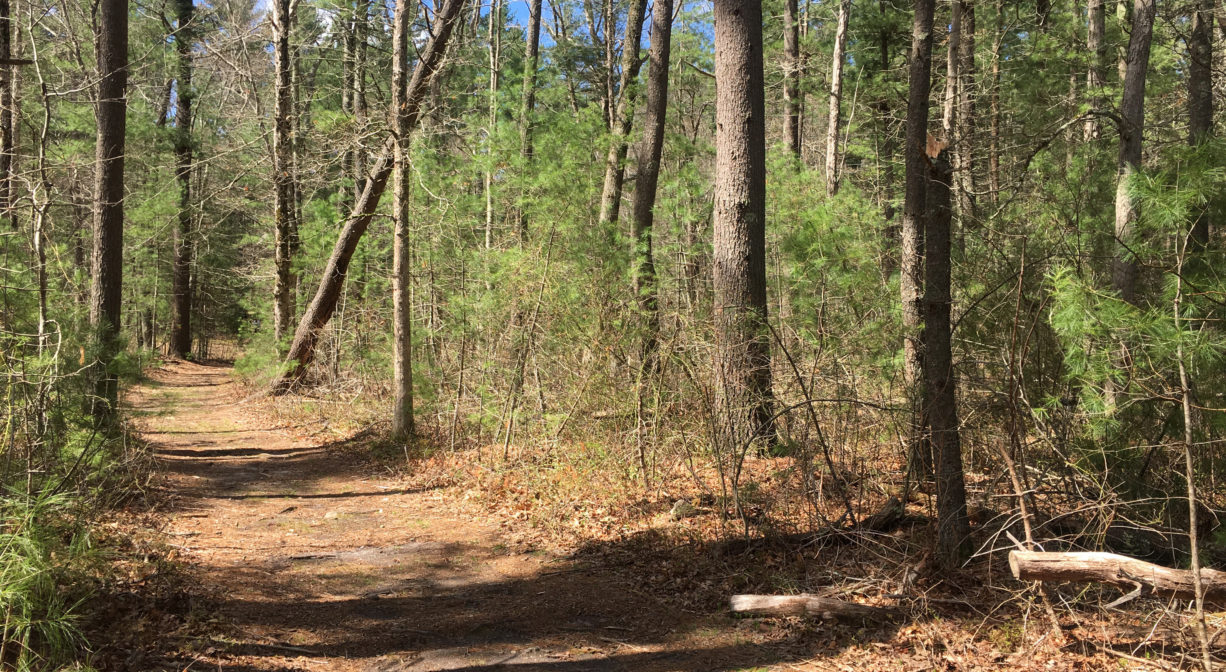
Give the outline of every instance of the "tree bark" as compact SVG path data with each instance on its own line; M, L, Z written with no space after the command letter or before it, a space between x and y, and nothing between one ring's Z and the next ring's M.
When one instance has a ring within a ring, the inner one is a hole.
M1105 59L1105 0L1088 0L1087 15L1087 49L1089 61L1086 79L1086 89L1092 109L1102 109L1105 103L1103 93L1105 84L1103 72L1103 66ZM1091 115L1086 120L1084 127L1084 139L1089 140L1099 139L1101 132L1098 117Z
M800 91L800 74L801 70L799 21L797 0L784 0L784 100L785 104L784 125L784 136L788 147L794 156L800 158L802 146ZM843 0L840 6L841 13L843 5L850 0Z
M954 141L956 105L957 98L959 74L959 57L962 28L962 11L963 3L958 0L954 0L950 3L951 15L947 45L947 53L945 87L942 105L942 125L945 141L952 144Z
M274 133L274 224L275 230L274 253L275 276L274 285L274 337L279 345L290 332L294 315L295 280L292 268L292 241L296 227L296 215L297 207L293 120L297 110L294 99L293 75L294 67L290 38L294 19L291 9L291 0L275 0L273 4L273 18L275 34L274 51L276 90Z
M99 0L97 18L99 30L96 39L98 81L96 119L95 197L93 217L93 246L91 262L90 322L95 331L100 368L96 381L97 398L93 406L94 418L103 419L110 417L115 408L117 397L117 377L107 369L117 350L122 300L124 163L126 120L126 102L128 31L128 0Z
M1155 0L1135 0L1132 29L1126 60L1126 71L1120 109L1120 138L1115 206L1115 235L1117 243L1112 272L1112 288L1127 302L1136 304L1136 279L1138 267L1130 249L1133 243L1133 229L1138 217L1138 206L1129 191L1129 184L1132 174L1141 167L1144 118L1144 98L1156 4Z
M300 321L286 360L286 370L274 385L274 393L287 392L305 373L314 356L320 332L332 317L342 290L351 258L377 207L393 168L394 140L389 138L377 158L366 181L366 188L347 219L326 265L317 291ZM409 83L401 110L410 133L420 121L422 103L428 92L429 81L439 68L461 7L467 0L447 0L436 13L432 31L433 36L422 51Z
M1213 116L1214 112L1213 89L1213 38L1214 0L1197 0L1192 20L1192 29L1187 39L1189 64L1188 79L1189 144L1195 147L1205 143L1213 134ZM1200 212L1193 226L1189 241L1193 251L1205 249L1209 241L1210 227L1210 216L1207 209Z
M828 196L836 195L839 187L839 132L841 118L840 114L843 80L843 68L845 57L845 49L851 2L850 0L840 0L839 4L835 40L833 52L829 99L828 125L826 143L826 191Z
M599 218L602 231L609 231L616 226L619 217L629 137L637 98L635 83L640 65L639 54L646 0L631 0L626 20L625 36L623 41L622 64L617 103L612 124L612 139L606 159L605 174Z
M192 57L194 9L193 0L175 0L176 23L175 42L177 61L177 95L175 111L176 134L175 139L175 175L178 183L179 199L174 243L173 278L173 321L171 347L172 354L181 358L187 357L191 352L192 334L191 326L192 288L191 275L194 250L191 182L193 165L192 126L192 106L194 95L192 80Z
M644 371L654 369L659 327L658 298L653 252L654 211L663 145L667 110L673 0L656 0L653 8L643 141L638 150L638 175L633 201L633 289L645 328L641 350Z
M932 160L929 167L925 230L924 350L923 355L925 390L923 415L929 424L929 438L936 461L937 507L938 519L937 556L942 566L951 569L961 565L971 552L956 400L956 378L954 374L951 341L951 221L951 193L952 173L947 151L940 151Z
M929 97L931 85L931 55L933 39L934 0L916 0L913 20L908 102L904 153L905 185L902 230L902 250L900 283L904 337L904 383L911 400L912 415L910 443L911 469L918 474L930 474L932 470L932 454L923 438L925 424L922 418L922 302L921 291L924 279L923 262L923 220L926 209L927 177L928 162L925 153L928 139Z
M412 367L411 246L409 238L409 210L410 188L409 158L411 129L405 103L408 86L408 62L410 54L411 24L413 13L409 9L409 3L401 1L397 3L394 11L391 114L394 125L394 179L393 198L394 228L393 266L393 388L392 435L402 439L411 438L414 432Z
M1009 564L1014 578L1025 581L1056 581L1078 583L1104 583L1138 591L1138 596L1151 595L1167 598L1190 600L1195 597L1195 583L1191 571L1165 567L1125 556L1101 552L1058 552L1010 551ZM1201 569L1205 603L1226 606L1226 572Z
M716 161L714 196L714 240L712 265L719 383L719 416L729 435L731 447L755 440L773 442L775 438L767 314L765 252L765 130L761 0L730 0L715 3Z

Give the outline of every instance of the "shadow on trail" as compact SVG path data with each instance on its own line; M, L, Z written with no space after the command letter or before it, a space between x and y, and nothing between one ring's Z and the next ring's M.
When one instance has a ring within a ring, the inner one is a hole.
M633 590L607 567L570 561L518 577L484 578L481 568L501 555L477 545L426 543L379 550L378 562L355 551L304 560L274 560L273 571L240 565L212 570L233 572L237 580L263 583L259 595L228 596L214 606L244 632L284 633L264 641L249 641L229 647L227 654L238 657L360 659L370 672L405 672L526 670L553 672L640 670L645 672L727 670L792 662L837 655L843 648L891 640L898 623L791 623L769 637L757 637L760 621L734 619L715 603L703 614L682 611L653 596ZM619 554L621 542L602 542L603 549L588 548L584 556L604 553ZM296 647L288 637L307 630L317 643ZM231 672L270 668L239 664L219 668ZM310 573L312 591L303 591L302 576Z

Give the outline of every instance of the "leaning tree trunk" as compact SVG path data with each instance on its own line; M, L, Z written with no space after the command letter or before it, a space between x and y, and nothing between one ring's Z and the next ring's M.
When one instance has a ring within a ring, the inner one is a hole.
M714 194L714 240L712 266L719 383L719 415L731 447L758 440L773 442L775 438L767 313L765 259L765 130L761 0L730 0L715 3L716 159Z
M844 55L851 2L850 0L840 0L832 62L831 80L830 84L828 125L826 147L826 191L828 196L836 195L839 187L839 158L838 154L841 100L842 95Z
M619 216L625 171L625 161L628 150L628 139L633 119L637 93L635 85L640 64L639 54L643 21L647 0L631 0L627 16L622 55L622 68L618 92L619 96L613 121L611 144L606 158L605 175L599 218L601 230L607 232L616 226Z
M175 0L177 23L175 34L178 73L177 82L175 156L175 173L179 189L179 199L174 244L173 277L173 320L171 348L174 355L183 359L190 354L192 338L191 323L192 292L191 271L193 252L193 221L191 183L193 163L192 130L192 106L194 95L192 87L192 55L194 7L193 0Z
M1196 8L1192 18L1192 29L1187 40L1189 62L1188 75L1189 144L1195 147L1204 143L1213 135L1213 20L1214 0L1197 0ZM1210 230L1210 218L1207 209L1199 214L1194 224L1189 241L1193 250L1203 249L1208 245Z
M300 321L286 360L286 370L274 385L274 392L287 392L305 373L314 356L320 332L333 315L343 288L349 264L357 245L373 217L393 168L394 141L389 138L377 158L365 183L366 188L350 214L324 270L317 292ZM422 103L428 92L429 81L438 69L446 51L446 46L465 0L447 0L441 9L437 11L432 32L434 36L420 53L419 60L408 86L401 109L409 132L415 129L420 119Z
M121 314L122 289L124 168L128 32L128 0L101 0L98 5L97 68L99 78L96 124L95 200L93 218L93 247L91 263L90 322L94 329L100 364L96 386L97 398L93 406L93 415L100 420L111 416L117 400L117 377L107 369L117 349Z
M1128 187L1133 174L1141 166L1144 117L1144 98L1155 12L1155 0L1135 0L1132 30L1126 58L1126 71L1120 109L1120 136L1115 211L1116 252L1112 269L1112 288L1127 302L1136 303L1136 281L1138 266L1133 256L1133 230L1138 217L1138 206Z
M414 434L411 329L412 325L410 245L409 234L409 210L410 188L409 159L411 127L405 103L408 84L408 64L413 13L409 9L409 2L397 2L394 12L391 115L394 125L394 179L393 198L394 228L393 266L393 382L394 396L392 416L392 436L404 439Z
M784 86L783 90L785 106L784 121L784 135L789 149L794 156L800 158L802 146L800 76L801 71L799 17L797 0L784 0Z
M296 225L295 219L297 208L296 185L293 145L293 120L296 110L292 77L294 68L290 39L294 18L291 8L291 0L275 0L273 21L275 33L274 50L276 89L274 136L274 224L275 230L274 253L275 276L274 283L274 337L279 345L291 330L294 313L295 280L292 268L292 243Z
M932 473L932 453L923 437L925 424L922 415L922 333L921 329L923 273L923 219L926 208L927 176L928 161L925 155L928 135L929 99L931 84L931 56L933 37L932 32L935 0L916 0L913 23L904 155L905 171L905 187L902 228L902 250L900 283L904 337L904 383L911 399L912 419L909 438L911 469L919 475Z
M928 420L930 441L936 460L937 507L938 519L937 554L941 565L946 568L958 567L971 553L956 401L956 379L954 375L951 342L951 191L952 173L947 151L939 150L929 165L925 243L924 341L924 416Z
M632 206L633 220L634 264L633 289L645 327L641 351L644 371L654 370L659 329L658 298L653 252L654 210L663 145L668 97L668 76L671 46L672 0L656 0L653 8L646 105L646 115L644 121L644 137L638 153L638 176Z

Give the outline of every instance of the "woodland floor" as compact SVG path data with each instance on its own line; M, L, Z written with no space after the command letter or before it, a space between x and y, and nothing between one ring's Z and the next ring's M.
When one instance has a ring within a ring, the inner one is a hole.
M325 428L297 425L273 417L266 402L248 400L227 367L173 361L156 370L126 398L135 429L154 452L159 474L150 499L156 512L143 519L172 559L181 587L165 609L181 615L146 619L156 645L139 652L112 651L101 656L103 669L257 671L322 670L364 671L507 670L566 672L615 670L674 671L761 669L781 670L1152 669L1097 652L1022 642L1014 617L975 612L915 615L896 624L838 626L795 619L756 621L731 618L718 605L726 588L717 584L701 607L662 590L644 590L641 576L652 568L623 560L638 550L626 548L622 562L601 561L617 554L567 554L511 540L507 521L460 506L463 486L417 486L364 457L365 449L329 435Z

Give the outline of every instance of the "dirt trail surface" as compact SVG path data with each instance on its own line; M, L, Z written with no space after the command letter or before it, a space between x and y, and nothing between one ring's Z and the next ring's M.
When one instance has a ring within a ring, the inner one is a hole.
M310 428L283 428L258 404L245 403L227 368L176 361L152 373L149 381L129 395L137 429L156 451L168 506L166 533L191 568L221 633L179 655L178 669L241 671L289 670L436 671L535 670L565 672L588 670L695 670L738 669L787 661L786 669L828 669L799 664L807 657L794 641L772 641L747 621L680 612L648 596L627 592L612 569L579 564L544 552L510 552L493 523L449 510L449 489L412 490L361 460L353 447L339 448L310 437Z

